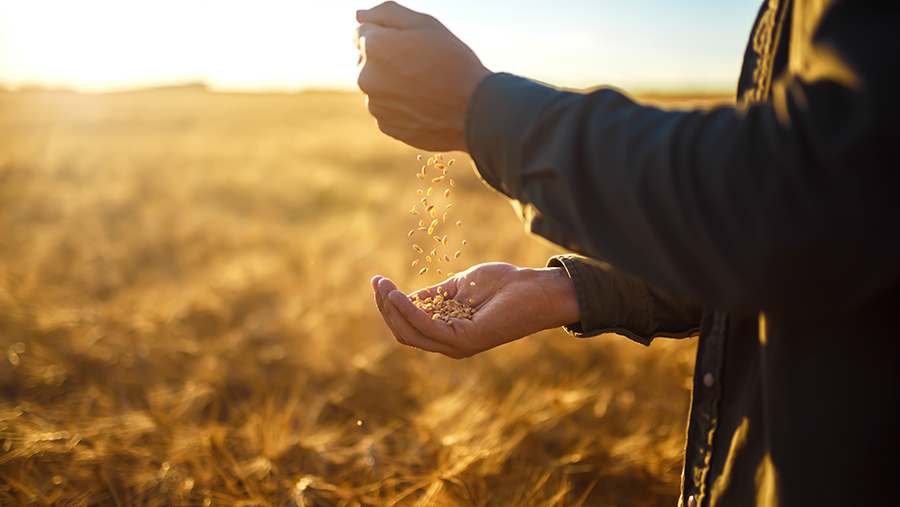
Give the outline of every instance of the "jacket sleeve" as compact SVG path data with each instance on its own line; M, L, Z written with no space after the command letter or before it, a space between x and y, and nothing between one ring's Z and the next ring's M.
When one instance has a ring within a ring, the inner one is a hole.
M609 265L576 255L559 255L548 260L548 267L564 267L572 280L578 297L581 321L565 327L566 331L577 337L590 337L605 333L620 334L647 346L656 337L680 338L693 335L698 331L703 309L701 305L687 297L668 292L649 285L639 278L617 270Z
M773 103L699 111L665 111L639 104L616 90L606 88L585 94L558 90L508 74L490 74L479 85L469 105L467 143L478 171L488 184L513 199L530 230L572 251L610 263L663 288L688 295L704 303L734 311L800 312L820 316L851 309L900 283L900 161L900 108L895 87L900 77L900 4L893 2L838 2L815 26L812 45L827 48L819 62L812 51L803 65L813 70L804 74L785 73L773 85Z

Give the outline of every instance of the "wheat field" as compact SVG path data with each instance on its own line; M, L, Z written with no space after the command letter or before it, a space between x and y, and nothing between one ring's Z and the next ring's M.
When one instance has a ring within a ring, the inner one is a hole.
M659 340L647 349L613 334L580 340L555 329L460 361L399 346L379 319L368 281L375 274L389 276L408 292L435 280L410 267L409 207L417 201L417 151L379 134L358 93L309 92L291 95L224 94L186 87L102 95L34 91L0 93L0 396L0 505L119 506L674 506L677 500L695 340ZM487 260L539 267L561 249L525 234L509 205L477 180L465 154L446 154L456 158L455 212L469 245L454 265L457 271Z

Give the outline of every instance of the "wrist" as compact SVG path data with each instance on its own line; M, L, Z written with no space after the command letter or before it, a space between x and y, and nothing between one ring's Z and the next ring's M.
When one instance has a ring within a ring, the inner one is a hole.
M567 270L561 266L535 269L543 279L542 283L548 302L548 315L551 321L547 327L551 328L560 327L580 322L581 318L578 297L573 283Z

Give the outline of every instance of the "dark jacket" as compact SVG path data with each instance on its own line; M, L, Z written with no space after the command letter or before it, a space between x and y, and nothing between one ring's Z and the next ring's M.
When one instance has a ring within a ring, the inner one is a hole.
M769 0L760 11L748 45L739 82L737 106L703 111L669 112L641 105L611 88L584 94L558 90L507 74L491 74L480 83L468 109L467 143L481 176L493 187L516 201L531 231L584 256L562 256L550 262L567 267L578 292L583 320L569 329L585 337L615 330L647 345L654 336L683 336L700 328L683 482L683 505L816 505L897 505L897 495L892 486L900 471L900 98L900 2L852 0Z

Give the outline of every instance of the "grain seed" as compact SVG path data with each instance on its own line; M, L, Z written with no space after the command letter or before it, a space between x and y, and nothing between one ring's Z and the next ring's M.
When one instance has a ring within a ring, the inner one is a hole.
M456 224L457 226L461 226L462 224L462 222L461 221L457 221Z
M421 161L423 158L424 157L420 154L417 155L417 160Z
M442 270L440 269L438 269L436 270L438 274L442 274Z
M450 259L448 255L444 255L444 258L446 262L450 262Z
M434 249L430 252L432 256L436 256L437 255L436 253L436 249Z
M445 298L448 297L448 292L444 292L443 294Z
M419 271L419 275L421 275L425 274L428 270L428 269L426 266Z
M427 198L423 198L419 201L424 205L422 206L428 206L428 203Z
M417 173L416 175L418 179L423 180L427 177L425 175L421 173Z
M446 165L451 166L455 163L455 159L450 159L452 160L449 160L448 164Z
M444 246L448 246L448 238L446 234L441 240L441 242Z
M417 245L413 243L412 248L418 253L423 253L423 249Z
M433 208L429 213L430 213L431 217L435 217L436 216L436 212Z
M430 256L426 256L426 261L428 262L432 262L432 257Z
M438 236L433 236L433 237L436 241L440 243L442 242L442 238Z
M442 221L446 222L448 214L449 213L445 212L442 217Z
M455 183L453 179L450 179L449 182L451 187L455 187Z
M443 160L443 155L442 153L438 153L435 155L435 159L438 160Z
M433 166L437 169L442 170L446 168L447 167L442 164L439 164L437 163Z
M447 276L449 278L453 277L456 274L454 273L448 273Z
M456 251L454 255L454 258L459 258L461 254L461 252L460 251Z
M415 231L416 230L411 230L408 232L408 236L410 237L414 235Z
M411 267L415 267L419 262L419 259L416 259L412 262Z
M448 172L448 168L445 167L442 171L442 174L446 176Z
M417 189L417 191L416 191L418 195L422 195L424 193L422 189Z
M476 301L472 299L468 299L466 300L469 304L474 305L475 305Z
M464 239L463 241L462 239L462 245L466 245L467 243L468 242Z
M449 197L450 193L450 189L446 189L444 193L444 197L446 198Z
M421 219L418 224L421 227L425 225L425 223L424 219Z
M444 178L444 176L442 176L432 179L433 184L434 183L438 183L441 182Z
M427 205L427 207L425 209L426 212L430 212L434 207L434 205Z
M430 157L427 162L427 166L431 166L434 162L434 157Z
M470 282L470 286L474 286L476 285L475 282Z
M429 235L431 235L434 229L438 223L438 220L436 219L434 220L433 220L429 227Z
M427 227L421 226L416 230L423 231L427 231Z
M427 191L426 195L430 196L433 192L433 187L429 187Z
M452 208L454 206L451 202L450 204L447 204L446 207L448 209Z

